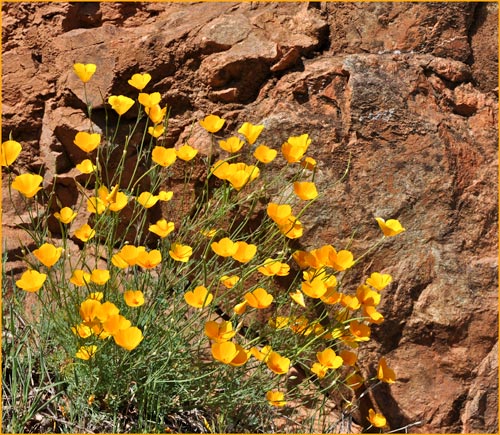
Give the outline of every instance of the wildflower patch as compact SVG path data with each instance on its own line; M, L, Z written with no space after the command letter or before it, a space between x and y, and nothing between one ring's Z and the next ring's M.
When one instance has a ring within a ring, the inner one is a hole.
M50 337L53 371L61 382L58 395L70 414L96 418L110 412L119 417L131 412L138 417L130 429L156 432L165 430L169 414L180 409L202 410L214 426L220 416L249 415L259 408L268 420L261 425L265 431L279 414L294 413L291 404L310 402L319 404L314 418L321 419L327 411L320 404L329 395L342 395L378 382L396 383L396 374L383 356L374 375L367 379L358 368L358 351L385 317L379 308L383 292L392 281L390 274L370 270L356 288L350 288L348 276L367 254L406 230L397 219L375 217L382 235L364 252L354 252L332 240L321 246L295 249L309 229L305 211L322 197L316 174L321 164L313 158L314 136L300 131L281 144L262 143L260 137L266 126L245 122L234 132L225 132L226 121L222 115L209 114L198 122L211 137L212 154L205 155L192 140L175 149L167 144L169 112L158 92L144 92L152 87L150 73L136 73L128 80L130 94L105 97L110 123L104 132L96 132L91 122L88 131L75 132L74 145L86 154L75 166L83 176L76 203L64 204L45 186L43 175L13 171L23 145L10 138L1 145L0 161L9 181L10 195L20 195L31 220L29 233L37 247L23 256L26 267L16 281L16 300L22 300L25 291L36 294L43 308L37 335ZM95 64L74 64L74 71L84 87L91 86L93 76L100 73ZM184 183L182 190L169 190L169 181L177 165L183 165ZM129 111L138 115L130 135L120 135L117 128ZM374 428L388 428L385 416L370 409L367 420ZM46 221L56 218L61 236L51 234ZM127 152L136 153L135 168L124 165ZM302 382L290 382L292 370L302 373ZM204 177L196 178L194 165L203 166ZM77 254L68 255L70 242L79 247Z

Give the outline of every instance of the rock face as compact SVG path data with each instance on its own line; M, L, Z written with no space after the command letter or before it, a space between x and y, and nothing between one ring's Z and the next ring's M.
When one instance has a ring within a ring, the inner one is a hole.
M316 182L325 197L302 216L308 232L301 240L304 248L328 243L343 247L357 229L352 251L361 253L379 233L373 217L398 218L408 231L368 257L366 269L391 273L395 280L384 296L381 310L387 320L375 329L373 339L365 349L363 372L373 376L379 354L384 354L400 379L389 388L377 388L370 392L371 405L383 410L392 429L421 422L408 430L415 433L497 432L498 317L497 278L497 3L242 3L3 3L3 138L11 133L28 151L19 163L24 170L43 170L49 183L57 174L56 188L65 206L75 202L74 165L82 159L71 140L78 129L88 127L81 84L71 71L73 62L96 63L99 71L88 85L88 96L94 105L95 129L103 128L104 112L100 93L133 95L127 81L133 73L147 71L152 75L152 92L157 90L173 112L168 139L170 147L183 143L194 122L211 112L226 117L229 132L245 121L264 124L263 142L278 147L287 137L307 132L313 139L311 155L320 162ZM17 212L4 208L3 225L11 269L16 269L16 254L22 235L12 226ZM192 134L201 148L207 139L197 126ZM334 185L345 169L348 161L351 167L344 182Z

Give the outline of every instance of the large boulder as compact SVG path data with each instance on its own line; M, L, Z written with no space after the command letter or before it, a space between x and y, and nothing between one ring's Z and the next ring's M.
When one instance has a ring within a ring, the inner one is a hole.
M96 130L105 128L104 96L117 93L135 97L137 91L126 84L133 73L147 71L154 77L147 92L158 91L172 110L167 145L180 147L189 137L205 155L211 151L207 134L195 122L212 112L227 118L226 131L233 131L245 121L266 125L261 140L276 148L291 135L309 133L313 141L310 154L320 162L315 180L324 195L302 218L307 231L299 243L304 249L330 243L339 248L347 244L356 230L351 249L359 256L380 233L373 217L398 218L408 230L365 258L366 269L351 277L353 284L373 270L391 273L395 282L385 291L381 309L387 321L374 328L373 340L364 348L361 370L368 377L374 374L378 357L383 353L399 376L396 385L377 387L364 396L370 406L383 410L392 428L407 426L411 433L497 432L497 307L497 66L498 6L493 3L104 3L3 3L3 138L11 134L28 150L18 162L19 170L42 170L47 190L55 183L64 202L72 204L78 194L73 165L83 157L72 143L72 135L85 125L87 101L94 105L92 119ZM8 267L18 274L20 245L28 244L14 227L17 213L12 209L4 211L4 235L7 239ZM96 62L98 70L85 92L71 70L74 62ZM134 112L122 120L124 130L133 120ZM183 176L175 173L169 189ZM366 415L359 415L358 424L366 425ZM4 178L2 186L5 199L7 182ZM349 168L342 182L335 183Z

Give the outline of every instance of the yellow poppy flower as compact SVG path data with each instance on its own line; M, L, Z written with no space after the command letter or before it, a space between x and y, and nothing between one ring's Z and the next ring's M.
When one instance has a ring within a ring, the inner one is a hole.
M225 237L217 242L213 242L211 245L211 249L218 255L224 257L229 257L234 255L238 249L238 245L234 242L229 239L230 238Z
M70 207L63 207L59 212L55 212L54 215L59 221L65 224L68 224L72 222L77 215L77 213L73 211Z
M133 261L133 264L129 264L126 258L122 255L121 251L113 255L112 260L111 260L113 265L121 269L124 269L131 265L135 265L139 252L137 252L137 253L131 262Z
M15 141L11 140L7 140L1 144L0 155L0 166L9 166L16 160L20 153L22 148L21 144Z
M204 119L199 121L200 125L207 131L211 133L215 133L219 131L223 126L225 122L225 120L215 115L209 115L204 118Z
M105 322L110 316L113 316L119 314L119 308L113 303L109 301L107 301L103 303L96 309L96 316L101 322Z
M128 203L129 198L128 197L124 192L116 192L116 194L112 200L110 198L109 203L109 210L114 211L112 212L117 212L123 209Z
M147 269L151 269L155 267L160 263L162 259L161 252L155 249L148 252L144 251L139 252L136 260L136 264L143 268Z
M317 358L319 363L328 368L332 369L336 369L340 367L343 363L343 359L339 356L337 356L334 350L330 348L326 348L325 350L316 353Z
M117 201L116 200L116 198L118 193L119 185L117 184L112 188L111 193L106 186L102 185L98 188L98 196L107 207L111 202Z
M320 269L326 265L330 266L330 256L337 253L336 252L332 245L325 245L320 248L312 250L308 253L306 253L304 258L308 266L314 269Z
M238 367L243 365L248 361L250 353L248 351L238 344L236 344L236 348L237 352L236 356L230 361L230 365Z
M351 321L349 324L349 330L354 337L355 342L356 341L369 341L370 339L371 332L370 327L364 324L357 321Z
M144 295L142 291L138 290L128 290L124 292L124 299L126 304L131 307L137 307L142 306L145 302Z
M331 267L337 271L343 271L351 267L355 264L353 255L350 251L346 250L342 250L337 252L334 249L329 256L328 264L327 265Z
M309 251L311 252L303 251L297 251L296 255L298 260L302 263L300 263L301 268L311 268L315 271L320 269L327 265L331 267L329 257L330 252L336 252L334 248L330 245L325 245L320 248Z
M205 335L210 339L217 343L220 343L231 340L235 335L237 333L233 329L232 323L229 321L225 321L217 322L213 321L209 321L205 323Z
M287 402L284 399L284 393L277 390L266 391L266 398L269 404L276 407L281 407L285 406Z
M94 321L86 324L91 328L92 334L96 336L100 339L103 340L109 337L110 335L109 333L104 330L102 326L102 322L100 320L96 320Z
M145 251L145 247L141 246L140 247L136 247L132 245L125 245L121 250L112 257L112 264L118 267L123 269L129 266L133 266L137 264L137 260L140 254Z
M311 370L311 372L315 374L321 379L325 377L328 371L328 367L325 366L318 362L314 362L312 366L310 370Z
M246 263L250 261L255 255L257 251L257 246L253 244L249 244L243 241L239 241L235 243L237 248L235 253L232 256L233 259L241 263Z
M216 229L203 229L199 232L204 236L208 238L212 238L216 235L217 231Z
M295 194L302 200L311 200L317 197L318 193L315 184L312 182L294 182L294 186L293 184Z
M165 131L165 127L162 125L157 125L153 127L152 126L148 127L148 133L155 138L157 138L161 136Z
M366 284L367 284L379 291L383 290L386 287L392 282L392 276L388 274L383 274L376 272L375 272L370 275L370 277L366 279Z
M295 216L291 215L286 223L282 224L278 224L281 233L286 237L292 239L300 238L303 234L303 228L302 224Z
M107 317L102 323L103 330L110 335L115 335L119 331L131 327L131 322L123 316L119 314L114 314Z
M136 199L138 203L142 205L145 208L150 208L154 206L158 201L159 200L158 196L151 194L153 193L147 192L142 192Z
M301 165L304 169L312 171L316 166L317 164L316 160L310 157L305 157L300 163Z
M175 148L168 148L157 146L152 150L152 160L161 166L166 167L171 166L176 160L177 156Z
M203 286L198 286L193 290L189 291L185 293L184 298L187 304L195 308L203 308L207 306L212 302L213 298L213 294L208 292L207 288Z
M320 298L327 292L327 287L324 281L319 276L310 281L303 281L301 285L302 292L308 296L312 298Z
M292 163L299 162L307 150L307 149L311 142L311 140L307 133L297 137L290 137L282 146L282 152L284 156L288 163Z
M313 327L313 331L316 336L321 336L322 338L325 334L325 328L320 323L316 322L315 322Z
M83 360L88 360L92 358L95 354L97 351L97 346L95 345L91 345L87 346L81 346L76 353L75 356L76 357Z
M406 230L403 228L401 224L398 220L394 219L390 219L386 221L380 217L376 217L378 218L375 218L378 223L378 224L384 235L389 237L394 236Z
M87 297L90 299L94 299L98 301L100 301L102 300L104 296L103 292L93 292Z
M233 188L239 191L240 190L248 183L249 177L247 173L243 170L237 170L228 175L227 178Z
M266 362L269 357L269 356L272 351L272 349L270 345L266 345L259 351L257 347L252 347L250 350L251 355L255 356L254 357L260 361Z
M378 428L382 428L386 426L387 425L386 418L381 413L377 413L372 409L370 408L368 412L369 412L367 419L374 427Z
M247 141L250 145L254 144L258 137L264 129L264 125L254 125L248 122L246 122L239 128L238 133L242 134L247 140Z
M83 286L89 283L91 275L83 270L77 269L72 272L72 275L70 281L71 283L77 286Z
M365 317L368 322L376 324L380 324L384 321L384 317L381 313L377 311L376 307L372 305L362 305L362 313L363 317Z
M43 285L47 277L47 275L43 273L40 273L35 270L26 270L22 275L20 279L16 281L16 285L23 290L30 292L35 292L39 290Z
M83 322L88 323L92 322L96 318L101 306L100 302L94 299L87 299L81 303L79 309L79 313Z
M159 92L155 92L150 94L144 93L139 93L138 100L140 104L147 108L151 108L154 106L159 105L159 104L161 100L161 96Z
M101 214L105 212L107 207L106 206L105 202L103 202L100 198L96 197L91 197L87 199L87 211L90 213Z
M307 336L314 332L318 330L318 322L309 322L305 316L300 316L295 318L290 325L290 329L295 333L300 335Z
M328 289L332 289L336 287L337 285L337 279L335 275L325 275L326 277L325 282L328 288Z
M225 341L221 343L213 343L211 347L212 355L216 360L233 366L241 366L248 361L248 352L239 345L234 343L230 341Z
M358 296L346 295L348 294L343 294L341 299L340 302L342 305L350 310L354 311L360 308L361 307L361 303L357 297Z
M253 154L256 159L261 162L265 164L272 162L276 157L277 155L277 150L270 148L265 145L259 145L255 150Z
M357 288L356 292L356 296L361 303L365 305L371 305L375 306L379 304L381 299L381 295L377 292L366 285L362 284Z
M275 260L271 258L267 258L264 262L262 266L260 266L257 270L262 274L266 276L273 276L277 274L279 272L281 263L277 260Z
M325 303L325 304L332 305L341 302L344 295L340 293L335 290L335 287L331 287L327 285L327 289L326 293L322 296L320 297L321 301Z
M169 252L170 257L177 261L184 262L188 262L190 257L192 254L192 249L190 246L181 244L179 243L173 243Z
M217 360L226 364L230 364L232 360L236 358L239 352L236 344L229 341L225 341L220 343L216 342L212 343L211 348L211 352L213 357Z
M142 91L150 81L151 80L151 76L148 72L143 74L134 74L131 79L128 80L128 83L133 87L139 90L140 91Z
M269 217L275 222L279 225L284 224L288 221L289 218L292 214L292 210L291 206L287 204L283 204L269 203L266 210Z
M159 219L156 223L149 226L149 231L163 238L170 234L175 228L175 226L174 222L169 222L164 219Z
M288 264L284 263L282 263L278 261L277 264L278 262L277 266L279 266L279 268L275 275L282 276L287 276L290 272L290 267ZM276 270L276 264L273 268L273 271Z
M157 196L158 198L158 200L166 202L171 200L173 196L173 191L166 191L160 190L162 191L159 191Z
M289 294L292 300L299 305L305 308L306 306L303 293L298 289L294 292L292 292Z
M300 250L296 250L292 255L292 257L297 264L301 269L307 269L305 268L311 267L310 266L308 262L308 252Z
M269 326L277 330L282 329L288 326L290 322L290 318L289 317L281 316L276 316L276 318L270 318L268 321Z
M23 195L27 198L32 198L41 189L40 185L44 178L39 175L27 174L17 175L11 185L12 188L19 191Z
M357 373L351 373L345 380L345 385L354 390L358 389L359 388L363 385L364 381L362 377Z
M38 260L48 268L52 267L59 259L62 253L62 247L56 247L52 244L48 243L45 243L37 249L32 252Z
M184 161L189 161L193 159L198 153L198 150L192 147L188 144L187 143L183 145L176 151L177 157Z
M103 269L96 269L92 271L90 275L90 280L94 283L98 285L104 285L110 278L110 274L109 270Z
M82 150L87 153L94 151L99 145L101 140L101 135L97 133L79 132L75 135L74 144L78 146Z
M272 351L269 356L266 362L267 365L270 370L277 374L284 374L288 372L290 365L290 359L283 357L276 352Z
M231 165L233 170L230 170L228 174L226 175L226 179L230 182L232 187L238 191L246 185L258 177L260 173L260 169L253 165L247 165L243 163L241 164L235 164Z
M380 381L391 384L391 383L395 383L396 377L394 370L393 370L389 367L388 366L385 357L381 357L379 361L379 363L377 371L377 376Z
M121 95L117 96L111 96L108 98L108 102L116 113L120 116L126 113L134 104L134 100L128 97Z
M230 137L227 141L223 141L223 140L219 141L219 144L222 149L230 153L234 153L239 151L243 146L245 142L241 141L238 137Z
M354 365L357 361L357 355L353 352L346 350L341 350L339 354L343 361L343 364L349 366L354 366Z
M134 326L128 328L120 330L113 335L113 339L117 345L129 351L133 350L138 346L143 339L143 335L141 330Z
M88 326L83 323L81 323L75 327L71 327L71 329L73 333L81 338L87 338L91 336L92 334L92 329Z
M282 152L284 156L288 163L292 163L299 162L300 160L303 156L305 152L304 148L293 147L289 145L291 144L285 143L282 146Z
M96 70L96 65L94 64L87 64L77 63L73 65L74 72L83 83L87 83L91 78L95 72Z
M234 306L234 312L239 315L244 314L248 305L247 301L246 300L242 302Z
M240 279L238 276L234 275L230 276L225 275L220 278L221 283L227 288L233 288L239 280Z
M97 168L89 159L85 159L80 163L76 165L76 169L78 169L81 173L85 174L89 174L95 172Z
M161 108L159 104L157 104L150 107L145 107L145 111L148 116L153 123L154 124L160 124L163 120L166 115L167 107Z
M211 169L211 173L221 180L225 180L227 177L232 171L232 169L229 163L225 161L218 160L217 162L212 165Z
M99 187L98 192L98 196L106 206L116 201L118 193L119 186L117 183L112 189L110 193L107 187L103 185Z
M265 290L266 289L260 288L256 288L253 292L249 292L244 295L245 301L252 307L258 309L263 309L269 307L273 301L274 297Z

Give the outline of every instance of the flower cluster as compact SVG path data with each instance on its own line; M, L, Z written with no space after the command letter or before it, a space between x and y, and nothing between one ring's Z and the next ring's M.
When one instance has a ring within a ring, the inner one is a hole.
M315 178L319 165L308 155L313 139L307 134L289 137L278 150L260 141L266 126L244 122L235 134L224 140L221 134L227 120L211 113L198 123L209 134L213 153L206 157L192 142L169 148L164 140L168 125L168 108L162 105L160 92L144 93L152 78L150 74L134 74L127 83L139 92L136 98L113 94L105 100L117 116L117 126L128 111L136 113L145 130L141 144L131 143L131 134L122 139L115 133L108 135L93 130L75 132L73 143L86 157L75 166L84 175L79 204L61 204L47 213L60 224L63 242L54 244L44 240L27 258L29 267L15 283L21 290L53 295L47 306L57 300L68 309L68 333L73 339L72 357L96 363L96 356L109 351L111 338L118 347L113 352L133 351L140 356L141 343L149 341L149 330L164 327L157 336L169 336L168 328L176 328L187 335L185 347L193 345L193 352L212 356L211 365L226 370L240 370L248 376L266 376L265 398L272 407L283 408L298 391L289 391L285 378L292 367L303 370L316 384L341 383L354 390L367 382L357 370L357 347L371 338L371 328L385 320L379 308L383 291L393 281L390 274L373 271L353 290L347 275L366 254L325 244L316 248L291 249L290 242L301 238L307 229L307 207L321 198ZM29 208L43 188L43 177L37 174L18 174L9 185L23 196ZM20 143L10 140L1 144L0 163L6 168L13 164L22 150ZM182 165L187 181L181 196L168 189L166 181L176 165ZM405 231L398 220L375 217L383 236L376 244ZM74 64L74 72L86 87L97 69L92 64ZM376 379L390 384L397 378L383 357L379 363ZM207 177L201 179L202 191L192 188L193 166L204 162ZM370 409L369 422L376 427L386 427L386 418ZM172 322L162 327L163 318L174 314L190 323L184 328ZM110 155L123 146L115 174L110 170ZM78 255L68 253L66 236L78 242ZM125 161L129 147L134 147L133 171L129 171ZM272 168L275 161L280 162L281 169ZM60 291L71 283L71 291Z
M94 336L101 340L113 337L115 343L119 346L129 351L135 349L143 339L143 335L141 330L131 324L130 320L126 319L123 315L119 314L120 310L116 305L108 301L101 303L103 295L102 291L91 294L91 297L82 302L79 309L79 312L82 322L76 326L71 328L74 334L84 339ZM133 292L126 295L126 301L134 306L141 306L144 300L141 292ZM76 354L79 359L88 359L97 353L97 345L91 345L92 353L85 352L85 349L89 349L89 345L85 345L80 347Z

